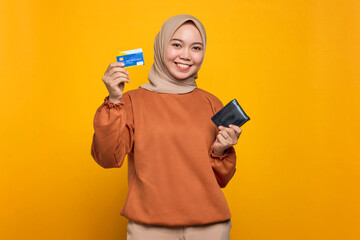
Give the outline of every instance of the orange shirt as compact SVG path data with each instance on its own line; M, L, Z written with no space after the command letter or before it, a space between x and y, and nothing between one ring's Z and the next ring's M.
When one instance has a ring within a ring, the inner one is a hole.
M197 88L191 92L183 94L159 93L140 88L124 93L121 102L117 104L112 103L107 100L98 108L94 120L94 133L91 153L96 162L104 168L121 167L126 154L128 154L128 178L129 190L126 202L120 214L136 222L171 226L180 225L185 226L218 222L230 219L231 215L225 198L220 187L225 187L235 173L236 155L233 147L229 148L223 156L216 156L212 150L212 145L215 141L218 130L215 124L210 119L223 105L220 100L213 95L201 89Z

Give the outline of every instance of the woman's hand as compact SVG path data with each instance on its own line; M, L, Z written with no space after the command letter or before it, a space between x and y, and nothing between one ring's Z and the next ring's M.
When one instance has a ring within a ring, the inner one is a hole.
M123 68L124 64L125 63L119 62L115 62L110 64L103 77L102 80L104 82L109 93L109 101L115 103L119 103L121 99L123 90L124 88L124 84L125 82L129 83L129 72Z
M223 155L226 149L236 144L238 144L237 143L242 131L239 126L233 125L229 125L228 129L227 127L219 126L219 130L220 130L217 135L217 137L213 145L213 151L216 155L220 156Z

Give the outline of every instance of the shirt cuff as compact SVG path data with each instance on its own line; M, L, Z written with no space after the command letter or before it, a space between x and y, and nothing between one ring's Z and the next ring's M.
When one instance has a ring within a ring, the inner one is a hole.
M234 152L234 148L233 147L229 147L229 148L225 150L224 154L219 156L220 155L216 155L213 150L213 146L212 144L209 152L209 153L211 157L219 160L222 160L226 158Z
M104 103L108 109L120 109L120 108L124 103L122 101L118 103L114 103L109 101L109 96L107 96L106 98L105 96Z

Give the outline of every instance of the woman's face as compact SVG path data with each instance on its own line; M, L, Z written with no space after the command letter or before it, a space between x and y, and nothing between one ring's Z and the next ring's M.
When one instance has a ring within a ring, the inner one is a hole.
M199 69L203 59L204 55L204 48L202 39L199 31L193 23L186 23L179 27L172 37L166 49L165 54L165 65L173 77L179 80L182 80L187 78L194 74Z

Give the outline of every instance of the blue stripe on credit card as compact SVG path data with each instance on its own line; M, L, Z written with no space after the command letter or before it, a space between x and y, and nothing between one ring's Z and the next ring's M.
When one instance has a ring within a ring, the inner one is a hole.
M144 65L144 63L143 52L141 48L139 49L132 50L120 52L119 53L116 58L117 60L117 62L122 62L126 65L123 67L127 67L140 65Z

